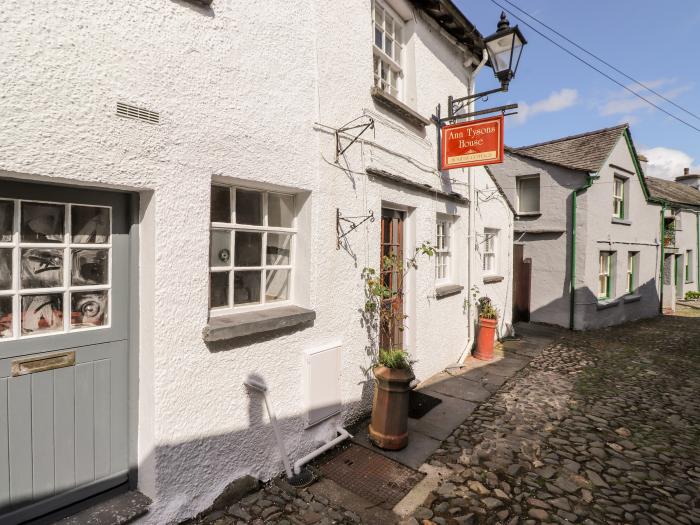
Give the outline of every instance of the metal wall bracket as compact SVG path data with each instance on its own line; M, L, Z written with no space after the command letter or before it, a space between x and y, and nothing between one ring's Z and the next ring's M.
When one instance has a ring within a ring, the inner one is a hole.
M362 224L367 221L374 222L375 220L374 214L372 210L369 210L369 214L365 216L343 216L338 208L336 208L336 220L337 244L336 249L340 249L341 244L341 240L345 238L350 233L356 229ZM350 225L346 232L340 222L342 221Z
M371 117L363 115L352 120L340 128L336 130L335 134L336 144L336 162L338 161L339 157L345 153L359 138L363 134L369 129L374 130L375 120ZM346 133L351 130L361 128L361 129L344 148L340 142L340 133ZM366 118L367 122L351 126L349 125L362 118Z

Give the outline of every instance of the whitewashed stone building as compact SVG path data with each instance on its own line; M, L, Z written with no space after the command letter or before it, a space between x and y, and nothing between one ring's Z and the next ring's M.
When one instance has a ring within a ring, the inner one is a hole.
M77 501L109 490L138 489L154 500L144 522L164 524L187 518L208 507L230 482L248 474L266 480L283 469L260 395L243 386L250 377L267 384L291 459L299 458L335 435L337 428L368 414L371 389L367 332L359 312L365 302L361 270L379 266L382 240L408 255L424 240L439 244L439 257L419 260L406 279L402 310L408 316L403 345L416 361L416 375L421 380L464 358L473 347L476 312L468 300L473 286L492 298L502 314L498 332L510 332L513 213L484 168L437 172L436 128L430 118L437 104L475 90L475 74L484 61L482 36L451 1L362 0L340 3L311 1L265 3L168 1L152 3L135 0L57 3L34 0L7 0L0 14L0 373L0 519L5 524L66 508Z

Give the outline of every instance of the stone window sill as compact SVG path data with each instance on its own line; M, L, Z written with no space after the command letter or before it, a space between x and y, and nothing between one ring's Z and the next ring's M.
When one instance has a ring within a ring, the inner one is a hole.
M632 293L633 294L628 294L623 298L625 303L631 303L635 302L640 301L642 297L640 294Z
M629 226L632 224L631 220L627 219L621 219L613 216L611 221L613 224L617 224Z
M396 98L386 93L374 85L371 89L371 95L377 104L394 113L410 124L418 128L423 128L429 125L431 121L427 119L411 108Z
M435 295L437 299L441 299L441 298L450 296L458 294L464 289L464 286L459 285L455 284L448 284L442 285L437 287L435 291Z
M492 275L490 276L484 276L482 281L486 284L496 283L500 282L504 280L504 276Z
M543 214L540 212L518 212L516 216L517 217L537 218L541 216Z
M233 314L210 318L209 322L203 331L203 339L207 342L212 342L231 339L288 328L314 321L316 317L315 311L297 306L284 306Z
M597 310L603 310L614 307L618 306L621 302L617 299L607 299L603 300L599 300L597 304L596 305Z

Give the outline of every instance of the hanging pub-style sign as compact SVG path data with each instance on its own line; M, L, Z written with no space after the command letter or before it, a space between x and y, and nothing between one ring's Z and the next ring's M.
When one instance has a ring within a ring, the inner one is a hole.
M504 118L503 115L492 117L456 124L441 126L441 169L445 170L499 163L503 162L504 145L503 138L503 128Z

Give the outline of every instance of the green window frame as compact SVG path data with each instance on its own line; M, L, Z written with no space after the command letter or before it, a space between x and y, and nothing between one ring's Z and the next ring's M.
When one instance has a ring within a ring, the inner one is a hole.
M613 194L613 217L620 219L625 219L625 186L626 180L620 177L616 176L614 177Z
M611 297L612 285L612 262L613 256L612 252L605 252L601 251L599 255L599 278L598 299L608 299Z
M627 275L627 284L626 289L627 293L633 293L636 291L636 287L638 268L638 256L639 252L628 252Z
M684 273L685 277L685 283L689 283L693 282L692 268L693 256L693 250L687 250L685 255L685 259L684 261L685 265L685 269Z

